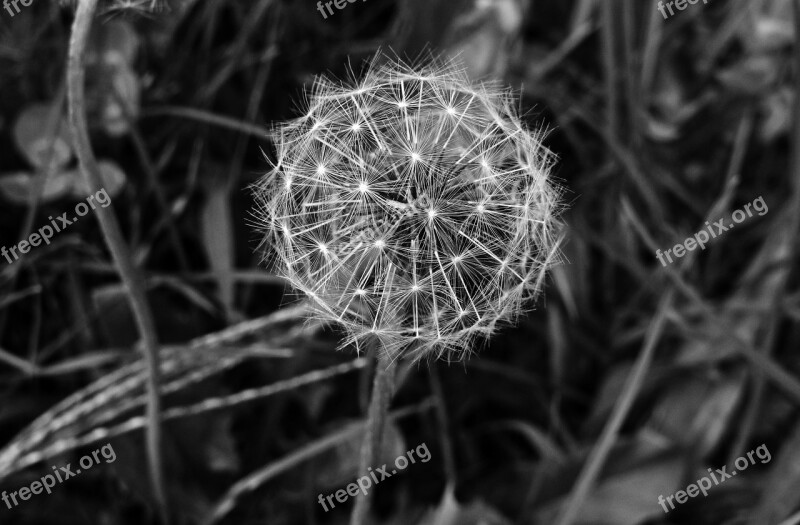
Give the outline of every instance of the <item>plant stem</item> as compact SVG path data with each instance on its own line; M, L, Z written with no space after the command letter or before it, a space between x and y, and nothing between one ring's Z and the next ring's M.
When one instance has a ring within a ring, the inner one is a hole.
M444 469L448 486L455 486L456 482L456 467L454 451L450 436L450 428L446 402L443 389L439 375L439 362L435 362L429 368L429 380L433 396L435 400L436 415L438 420L438 426L439 434L443 455Z
M121 278L128 292L128 296L142 342L148 375L147 394L147 413L148 425L146 435L148 460L154 496L160 512L162 524L168 523L168 512L165 491L161 443L161 412L159 392L159 347L153 317L146 299L144 279L135 265L116 218L113 205L97 208L96 213L100 226ZM98 0L81 0L78 4L73 24L69 47L67 73L67 92L70 121L80 168L92 193L98 191L103 183L89 137L85 106L84 61L87 43Z
M366 426L366 432L362 444L359 469L359 474L365 474L368 468L377 464L379 460L387 413L394 389L394 383L396 366L388 353L377 347L377 360L371 398ZM370 507L372 491L366 495L357 497L349 525L363 525Z

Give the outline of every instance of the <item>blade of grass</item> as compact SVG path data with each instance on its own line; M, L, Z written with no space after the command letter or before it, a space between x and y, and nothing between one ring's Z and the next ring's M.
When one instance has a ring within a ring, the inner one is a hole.
M644 37L645 41L643 46L641 74L639 88L641 93L648 94L652 92L652 86L656 76L660 51L661 42L663 34L663 18L656 9L651 8ZM644 104L648 103L645 99Z
M140 118L163 116L173 116L217 126L242 133L253 135L261 138L270 137L271 133L268 129L252 124L224 116L215 114L209 111L194 108L173 106L164 106L142 111Z
M628 142L634 149L639 150L641 121L642 109L641 91L639 89L641 74L641 69L636 67L639 58L636 47L637 43L635 28L635 10L634 3L640 3L635 0L624 0L620 6L622 22L622 36L621 40L625 70L624 80L626 99L627 127L627 134Z
M264 386L245 390L225 396L207 399L190 405L173 407L163 413L163 420L168 421L205 414L252 402L284 392L335 377L363 368L366 362L366 358L357 359L320 370L314 371ZM115 438L146 427L148 420L140 416L134 416L126 421L111 427L100 427L82 435L59 439L46 446L38 447L36 451L24 453L15 449L9 452L8 448L4 450L0 462L0 480L22 469L65 452Z
M162 523L169 524L161 444L159 381L159 348L153 317L147 301L142 277L134 263L115 216L113 203L108 206L97 208L96 212L104 237L119 270L120 276L126 286L139 333L142 339L148 371L148 401L147 414L148 422L147 441L148 461L154 497L159 508ZM96 193L102 186L102 180L89 137L85 103L84 64L87 43L97 6L97 0L80 0L77 5L70 38L67 69L67 93L70 121L80 168L91 191Z
M30 362L18 357L10 352L0 348L0 361L28 375L35 375L38 371L38 367Z
M597 443L594 447L582 469L570 495L559 517L556 521L556 525L571 525L576 519L582 506L599 476L624 422L643 384L653 358L657 344L666 325L667 313L671 308L675 295L674 289L670 288L662 297L648 329L644 345L631 372Z
M617 112L618 100L617 94L618 74L615 40L615 14L616 0L608 0L601 3L602 15L602 51L605 75L604 79L605 87L605 107L606 113L605 130L608 137L617 137L619 125Z
M780 525L800 525L800 512L797 512L779 524Z
M673 266L668 265L664 268L667 276L681 293L690 300L702 313L708 317L715 329L716 335L729 341L737 352L748 361L759 369L788 395L795 403L800 404L800 380L792 375L770 358L752 348L750 344L740 338L737 334L734 326L714 311L691 285L687 283L681 274ZM629 216L648 248L655 251L658 247L652 238L641 226L641 222L632 213L631 206L627 201L623 201L623 209Z

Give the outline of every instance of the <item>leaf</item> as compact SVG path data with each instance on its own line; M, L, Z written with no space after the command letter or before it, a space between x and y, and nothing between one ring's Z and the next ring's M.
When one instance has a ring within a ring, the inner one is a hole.
M7 200L16 204L27 206L30 201L31 194L35 189L37 183L36 176L25 172L14 173L0 176L0 193ZM50 202L61 198L70 192L71 179L63 174L53 174L47 178L42 190L41 197L41 202Z
M659 494L669 495L679 488L685 466L685 459L679 454L664 455L664 447L642 433L634 442L617 447L613 458L618 458L616 464L606 465L606 472L612 472L604 477L587 498L582 507L574 524L611 525L638 525L649 517L664 514L657 500ZM564 496L544 507L537 513L535 519L526 523L553 523L565 501Z
M232 277L234 266L234 257L232 213L230 205L230 200L225 181L212 177L206 182L207 194L207 199L203 207L201 219L203 240L207 256L213 272L218 281L220 292L220 297L228 315L232 315L234 298L234 283Z
M141 81L132 68L127 62L116 59L110 62L105 61L95 56L93 61L87 61L86 77L87 81L87 108L92 125L99 127L112 137L120 137L125 135L129 132L130 122L137 120L141 107Z
M126 185L127 179L125 172L114 162L110 160L98 160L98 166L102 182L102 187L111 198L116 197ZM69 190L74 198L85 199L91 192L87 183L79 169L69 171L65 174L69 180L71 186Z
M111 76L112 92L106 101L101 114L102 125L107 133L112 136L117 137L127 134L129 130L129 123L126 112L132 120L137 117L140 111L140 82L138 76L125 64L109 68Z
M444 50L443 54L453 57L458 56L468 69L471 77L477 79L488 75L501 76L509 66L510 48L518 37L522 25L525 0L407 0L400 3L399 25L409 28L394 44L412 55L421 51L425 45Z
M725 432L730 426L744 389L744 375L736 371L714 381L701 374L692 375L684 379L679 378L673 381L654 408L649 424L661 433L666 435L676 442L692 448L698 457L704 457L718 447Z
M91 193L84 178L78 169L73 169L62 172L53 173L49 175L41 193L41 202L48 203L69 196L78 199L85 199ZM7 201L26 206L30 201L30 195L36 188L38 175L25 172L17 172L0 176L0 193ZM98 165L104 189L111 199L116 197L126 185L127 177L121 168L114 161L104 160L99 160Z
M489 75L502 75L509 66L509 44L517 38L522 24L523 6L521 0L482 0L474 3L473 9L465 11L455 18L449 39L448 54L460 57L465 63L472 78L482 78Z
M780 64L776 57L764 55L758 55L745 58L732 66L718 73L717 78L726 88L732 91L752 95L763 96L764 92L775 85L780 71Z
M113 20L98 26L93 38L92 49L87 55L87 61L97 60L112 65L131 65L135 59L140 43L140 39L133 26L125 20ZM103 54L98 57L98 51Z
M207 465L209 469L215 472L237 472L240 468L240 461L237 453L235 440L232 432L233 420L233 416L230 412L217 415L214 422L207 435L208 440L204 447Z
M438 507L430 512L419 521L419 525L511 525L510 521L493 508L480 501L475 501L465 506L458 503L454 496L452 487L447 487Z
M13 129L13 137L17 148L25 157L32 167L39 169L45 169L50 152L50 140L47 133L50 128L54 107L49 104L33 104L24 109L18 116ZM72 141L67 124L62 115L58 114L54 117L59 119L56 125L50 169L54 171L64 167L71 159L73 154Z
M760 100L760 108L764 118L759 120L759 138L764 143L770 143L775 139L788 133L791 128L792 118L792 106L794 98L794 93L792 89L788 87L784 87Z
M793 12L790 0L771 0L762 5L760 12L754 12L752 23L742 24L739 29L739 38L748 54L775 51L790 47L794 40Z
M761 485L761 499L756 509L752 512L749 525L759 525L765 523L777 523L789 517L800 505L800 492L798 488L800 484L800 424L796 424L793 433L782 445L780 452L775 458L771 469L765 481ZM767 456L762 451L760 456ZM772 453L768 457L772 460ZM760 452L757 447L756 452Z
M753 40L755 44L754 49L760 51L772 51L791 46L794 38L794 30L791 18L783 19L765 17L757 20Z
M124 286L119 284L113 284L97 288L92 291L92 301L96 312L102 313L98 318L98 322L107 342L114 347L122 347L133 346L139 339L126 291Z

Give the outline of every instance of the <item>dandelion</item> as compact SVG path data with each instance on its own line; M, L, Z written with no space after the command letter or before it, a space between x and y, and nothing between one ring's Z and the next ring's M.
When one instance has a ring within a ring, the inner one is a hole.
M276 127L276 158L255 192L270 254L292 286L310 299L318 315L343 327L346 336L341 344L378 347L380 358L369 415L371 428L361 455L363 471L370 465L391 393L391 378L385 372L398 358L463 357L505 322L512 322L540 292L546 271L557 259L556 229L559 191L549 178L554 155L542 144L542 133L526 130L516 113L512 95L491 85L472 85L463 69L451 63L435 63L416 67L392 60L380 66L377 57L363 79L342 84L319 78L314 85L302 117ZM364 507L357 504L352 523L362 523Z
M344 346L354 342L359 349L373 342L392 357L463 356L505 321L513 321L540 291L545 271L556 260L555 232L558 191L548 178L553 156L541 143L541 134L527 131L515 114L512 96L490 86L472 86L463 71L452 65L437 64L417 69L394 61L388 65L374 65L362 81L342 86L321 78L314 85L305 116L277 127L277 159L256 190L270 247L280 270L295 289L309 296L320 316L345 328Z

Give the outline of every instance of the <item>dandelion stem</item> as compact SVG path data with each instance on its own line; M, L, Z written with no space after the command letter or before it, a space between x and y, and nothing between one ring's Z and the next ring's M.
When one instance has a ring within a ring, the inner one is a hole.
M359 469L359 475L366 475L367 469L378 464L385 427L386 417L394 389L394 383L396 366L389 353L376 344L377 356L377 362L373 384L371 401L369 407L365 434L361 449ZM359 496L356 500L349 525L363 525L370 507L372 491L368 492L364 497Z

